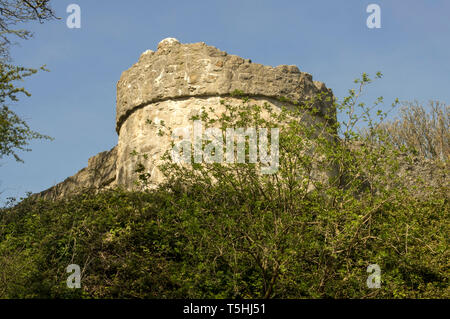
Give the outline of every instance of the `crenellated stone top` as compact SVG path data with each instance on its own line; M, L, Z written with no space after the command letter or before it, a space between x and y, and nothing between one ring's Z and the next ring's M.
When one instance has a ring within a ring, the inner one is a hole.
M252 63L251 60L228 54L202 42L189 44L182 44L174 38L168 38L160 41L156 52L148 50L141 55L138 62L129 69L123 72L117 84L117 97L116 130L118 134L122 124L135 109L151 103L169 99L183 98L197 96L226 96L237 90L241 91L250 96L262 96L274 98L284 97L294 101L301 102L319 92L332 92L321 82L313 81L311 75L300 71L295 65L282 65L275 67Z

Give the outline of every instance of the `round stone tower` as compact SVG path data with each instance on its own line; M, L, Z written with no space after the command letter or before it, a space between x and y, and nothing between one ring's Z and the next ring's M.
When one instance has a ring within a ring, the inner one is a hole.
M171 37L160 41L156 52L148 50L141 55L138 62L123 73L117 84L117 99L116 130L119 135L116 166L116 183L132 189L137 178L136 167L137 157L132 154L146 154L143 165L150 177L149 182L156 184L162 180L162 176L157 167L161 162L161 156L170 146L169 136L159 134L162 126L173 128L192 126L191 116L199 114L202 107L211 107L217 112L221 111L220 100L226 99L228 103L241 103L240 99L233 97L232 93L239 90L260 105L266 102L277 108L281 107L280 97L285 97L291 101L302 102L321 92L332 95L322 82L313 81L310 74L302 72L295 66L282 65L275 67L252 63L250 60L226 53L204 43L183 44ZM322 103L316 119L323 120L323 114L333 114L331 103Z

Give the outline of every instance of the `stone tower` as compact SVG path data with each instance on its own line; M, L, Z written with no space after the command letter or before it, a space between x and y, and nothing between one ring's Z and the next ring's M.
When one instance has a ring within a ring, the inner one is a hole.
M137 63L123 73L117 85L117 102L116 129L119 136L117 155L117 170L116 180L118 184L131 187L136 178L134 171L136 167L136 159L129 155L133 152L148 154L148 160L143 164L149 170L151 182L158 182L163 178L157 168L162 154L170 145L169 137L158 136L161 122L170 128L192 126L191 117L199 113L202 107L211 108L220 112L220 99L226 99L228 103L239 103L240 99L236 99L231 96L235 90L242 91L260 104L266 102L276 107L281 107L278 98L283 96L293 101L302 101L320 92L332 93L320 82L312 81L311 75L299 71L298 67L284 65L276 67L264 66L225 52L204 43L182 44L174 38L169 38L159 42L156 53L150 50L143 53Z
M226 99L228 103L237 103L241 101L231 95L235 90L239 90L260 105L266 102L277 108L281 107L280 97L285 97L291 101L302 102L321 92L332 95L331 91L321 82L313 81L311 75L300 71L296 66L284 65L273 67L253 63L249 60L225 52L204 43L183 44L173 38L166 38L159 43L156 52L148 50L141 55L138 62L129 69L123 72L117 85L116 131L119 137L117 146L108 152L103 152L90 159L88 167L82 170L72 177L40 194L48 198L57 198L77 191L82 188L100 188L121 185L131 189L136 179L135 167L136 159L131 153L147 154L145 166L149 173L151 182L156 184L163 179L157 167L161 161L160 157L170 145L169 137L158 134L162 124L168 127L184 127L189 125L191 116L198 114L202 107L211 107L220 113L220 100ZM320 106L320 112L313 120L323 120L323 114L334 114L331 103Z

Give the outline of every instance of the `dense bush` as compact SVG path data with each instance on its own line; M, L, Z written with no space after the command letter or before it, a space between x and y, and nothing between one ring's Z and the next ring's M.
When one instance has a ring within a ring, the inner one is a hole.
M166 190L135 193L113 190L98 194L83 194L66 201L55 202L26 200L12 210L3 211L0 249L1 297L137 297L141 298L226 297L262 297L267 296L284 298L321 297L448 297L448 199L438 192L425 200L417 200L400 193L389 201L381 201L362 217L360 203L354 202L328 208L320 197L312 196L298 203L298 214L283 215L274 203L268 203L251 196L239 198L233 190L212 186L207 193L200 188L189 191L170 192ZM65 268L72 262L82 267L82 289L67 289ZM382 288L370 290L366 286L366 267L371 263L378 263L382 271Z
M297 120L313 111L321 96L306 105L299 105L293 110L274 111L267 105L251 105L246 97L239 108L223 103L228 111L217 116L205 109L201 119L208 125L222 127L280 127L279 170L271 175L260 174L260 164L230 164L210 163L179 165L168 160L162 168L168 181L157 188L135 192L113 189L96 194L88 192L59 201L44 201L32 197L0 212L0 297L125 298L443 298L449 298L448 277L449 190L446 184L437 185L414 177L406 180L402 167L413 162L412 154L392 142L379 125L370 119L370 110L358 101L358 92L351 90L349 97L335 107L349 116L346 122L340 124L331 120L315 124ZM66 266L77 263L82 269L82 289L69 289L66 285ZM376 263L381 267L381 289L371 289L366 286L367 266ZM357 130L357 107L368 121L365 133L360 135ZM361 88L371 81L365 74L357 82ZM140 181L145 189L147 175L141 174Z

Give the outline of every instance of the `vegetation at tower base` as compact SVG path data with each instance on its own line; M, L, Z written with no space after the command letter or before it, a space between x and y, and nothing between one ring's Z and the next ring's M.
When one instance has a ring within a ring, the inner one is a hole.
M0 297L125 298L449 298L449 205L448 158L433 157L432 179L421 175L424 161L411 144L397 142L381 122L371 118L371 114L385 115L377 111L378 100L372 109L359 101L359 88L335 106L339 112L347 117L339 123L326 122L310 124L298 120L297 112L302 114L309 105L298 105L298 109L270 113L264 105L253 105L244 97L240 109L228 104L228 112L216 116L209 109L201 114L204 123L224 127L239 126L280 127L280 146L279 170L273 175L259 174L258 164L205 163L180 166L167 161L162 169L168 178L159 187L132 193L116 187L96 194L87 192L53 202L32 197L0 212ZM81 289L68 289L66 267L70 264L79 264L82 270ZM381 269L381 289L369 289L366 284L369 264L378 264ZM365 73L356 83L362 89L371 81ZM335 174L321 175L313 172L327 171L330 166L336 168ZM259 115L265 110L272 116L263 118ZM366 126L360 126L358 120L366 118ZM146 185L145 173L138 182Z

